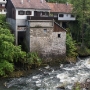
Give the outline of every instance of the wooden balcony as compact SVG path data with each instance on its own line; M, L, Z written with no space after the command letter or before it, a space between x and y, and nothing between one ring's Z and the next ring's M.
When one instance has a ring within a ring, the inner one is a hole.
M27 16L27 20L53 20L55 18L53 17L48 17L50 16L46 17L39 17L31 16Z

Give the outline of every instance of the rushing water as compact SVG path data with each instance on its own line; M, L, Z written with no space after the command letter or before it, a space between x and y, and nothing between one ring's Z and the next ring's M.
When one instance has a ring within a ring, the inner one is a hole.
M8 80L8 81L6 80L4 84L6 85L6 88L3 84L2 86L2 82L1 80L0 86L0 90L62 90L57 88L57 87L62 86L66 87L65 88L65 90L72 90L72 86L73 86L75 82L80 81L78 82L83 82L88 78L90 78L90 58L86 58L88 59L83 60L85 59L79 61L75 64L72 64L60 65L60 67L52 67L48 66L43 68L40 68L32 74L30 76L18 78L13 78Z

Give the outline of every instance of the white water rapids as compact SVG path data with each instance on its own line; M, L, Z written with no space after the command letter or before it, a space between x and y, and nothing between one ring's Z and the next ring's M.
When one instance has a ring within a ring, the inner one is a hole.
M78 81L79 82L83 82L88 78L90 78L90 58L86 58L88 59L83 60L85 59L79 61L75 64L70 64L62 65L59 67L52 67L48 66L44 68L39 68L38 71L34 72L35 73L31 75L26 77L17 78L13 78L6 82L6 86L8 89L9 90L61 90L63 89L59 89L56 87L64 86L65 88L65 90L72 90L72 85L73 87L74 83ZM12 88L14 89L9 89Z

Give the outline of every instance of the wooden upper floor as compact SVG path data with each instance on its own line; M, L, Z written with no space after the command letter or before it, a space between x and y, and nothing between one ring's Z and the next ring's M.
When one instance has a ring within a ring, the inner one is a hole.
M50 3L46 3L45 0L37 0L37 3L36 0L7 0L6 8L7 12L6 16L8 17L6 18L21 19L27 19L28 16L41 17L53 17L53 19L56 18L59 20L64 21L72 21L76 20L76 16L75 16L71 13L72 11L72 5L70 4L62 4Z

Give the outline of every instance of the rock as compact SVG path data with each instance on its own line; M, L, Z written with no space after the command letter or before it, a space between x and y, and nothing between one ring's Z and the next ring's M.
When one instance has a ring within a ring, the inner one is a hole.
M89 78L85 80L87 81L85 82L90 82L90 78Z
M63 86L59 86L55 88L57 88L57 90L65 90L65 87Z
M82 88L82 90L86 90L86 88Z

